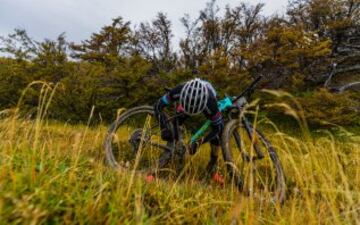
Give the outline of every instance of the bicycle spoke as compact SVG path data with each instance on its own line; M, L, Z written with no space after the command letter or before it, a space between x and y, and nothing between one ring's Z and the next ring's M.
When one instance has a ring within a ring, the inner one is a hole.
M278 163L277 156L271 145L266 141L263 136L250 125L245 123L235 120L226 125L223 136L223 148L225 161L232 162L232 167L230 167L230 174L234 174L237 173L242 182L242 189L245 195L255 198L271 200L278 195L277 192L282 194L278 196L280 201L283 201L284 195L284 181L281 166L275 165ZM277 179L279 175L281 179Z
M154 116L153 109L145 106L129 110L120 116L116 122L116 124L113 124L106 140L107 158L111 165L119 165L121 166L126 165L127 168L141 170L148 168L148 169L156 167L161 153L165 150L169 151L169 147L166 146L166 142L162 141L160 134L160 128L156 119Z

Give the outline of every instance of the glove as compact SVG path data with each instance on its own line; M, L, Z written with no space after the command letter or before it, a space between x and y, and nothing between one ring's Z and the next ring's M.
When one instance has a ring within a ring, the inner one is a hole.
M188 149L189 149L189 153L192 155L194 155L197 151L198 147L203 143L203 138L201 138L201 139L192 143L190 143Z

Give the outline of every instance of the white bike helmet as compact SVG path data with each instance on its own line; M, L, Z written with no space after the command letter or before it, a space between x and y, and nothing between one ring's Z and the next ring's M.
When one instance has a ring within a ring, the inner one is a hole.
M180 103L184 109L185 113L189 115L195 115L200 113L205 109L207 102L209 94L208 86L206 82L200 79L196 78L187 82L182 89L180 95Z

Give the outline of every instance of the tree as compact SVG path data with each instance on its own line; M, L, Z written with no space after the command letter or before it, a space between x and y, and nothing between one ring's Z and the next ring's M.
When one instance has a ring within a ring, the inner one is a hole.
M8 59L0 57L0 109L5 109L9 108L14 107L17 103L22 91L31 80L32 76L28 72L28 64L25 60L20 62L14 59Z
M29 60L33 59L36 55L38 50L38 43L31 38L24 29L16 29L15 28L14 33L10 34L6 37L0 36L0 52L2 52L18 60L18 61Z
M180 46L182 53L182 62L185 68L195 71L204 64L217 64L213 60L220 55L227 61L227 67L240 71L246 69L246 62L242 54L242 49L247 47L262 35L263 22L260 13L264 5L260 4L253 6L243 3L234 8L226 7L225 12L223 16L219 16L219 9L215 4L215 0L207 4L206 8L200 11L200 16L192 22L189 16L182 17L182 22L186 30L186 37L180 41Z
M318 33L319 38L328 39L332 41L331 50L331 62L328 63L328 71L313 78L312 81L319 83L329 83L329 78L333 79L335 85L341 85L346 86L354 80L359 82L359 78L356 78L360 71L360 39L358 38L360 34L360 2L357 0L297 0L290 2L287 13L289 15L291 23L301 24L305 30ZM337 68L330 77L332 67L331 64L336 64Z
M137 53L138 53L151 62L153 66L151 73L156 74L161 71L165 72L169 72L173 70L175 66L176 62L176 54L172 51L171 40L173 36L171 28L171 22L164 13L158 13L156 18L151 24L147 23L141 23L138 29L135 33L135 48Z
M101 29L99 33L93 33L89 40L82 41L82 43L78 44L72 43L71 48L73 51L72 57L86 61L96 63L100 63L105 64L107 68L111 69L124 59L128 55L129 55L132 38L130 26L130 22L124 22L121 17L116 17L113 21L111 25L105 26Z

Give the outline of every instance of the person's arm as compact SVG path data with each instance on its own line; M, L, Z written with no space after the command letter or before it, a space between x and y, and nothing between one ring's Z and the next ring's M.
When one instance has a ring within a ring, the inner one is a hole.
M220 138L220 136L222 132L224 127L224 123L223 118L221 112L218 111L215 115L210 118L211 122L211 126L212 128L209 134L203 139L201 144L204 143L208 142L214 139L215 138Z
M224 121L221 113L218 108L217 103L216 97L212 96L211 96L208 101L207 107L206 108L204 112L205 116L210 120L211 120L211 131L204 138L200 139L190 145L190 154L194 154L199 146L204 143L208 142L216 138L221 138L220 136L223 130L224 126Z
M156 103L154 107L155 115L159 122L160 122L160 126L163 130L167 125L166 122L167 118L165 114L163 113L163 109L170 105L173 102L178 100L179 99L182 88L185 85L181 84L180 84L161 97Z

